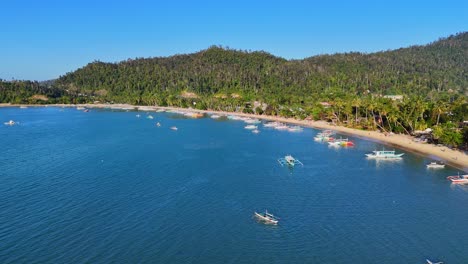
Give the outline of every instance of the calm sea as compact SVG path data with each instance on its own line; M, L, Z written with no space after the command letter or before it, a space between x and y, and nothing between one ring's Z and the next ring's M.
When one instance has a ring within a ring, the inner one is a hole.
M428 170L425 165L432 159L395 149L406 154L401 162L383 162L365 159L365 153L382 148L382 144L350 137L357 145L352 148L331 148L326 144L313 141L313 136L320 131L309 129L296 133L261 128L260 134L252 134L241 121L218 121L210 118L188 119L169 113L152 113L153 121L144 113L118 111L96 110L87 113L71 108L13 108L0 108L0 263L380 263L425 263L426 259L448 263L468 263L468 186L453 186L446 180L446 176L458 174L456 169ZM278 226L267 226L255 221L252 213L266 209L281 218ZM304 164L291 170L280 166L277 159L290 153ZM21 123L15 126L3 125L11 119ZM178 126L178 131L169 130L170 126Z

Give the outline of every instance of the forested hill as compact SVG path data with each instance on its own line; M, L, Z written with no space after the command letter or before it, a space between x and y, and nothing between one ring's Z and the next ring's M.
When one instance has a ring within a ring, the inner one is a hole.
M236 93L249 97L266 100L279 95L320 97L323 92L334 91L338 94L363 94L367 93L392 94L416 94L430 96L445 91L466 94L468 85L467 71L468 67L468 33L464 32L426 45L368 54L358 53L350 53L316 56L300 60L286 60L264 52L252 52L233 50L215 46L197 53L167 57L131 59L117 63L106 63L97 61L59 78L55 83L59 88L131 103L145 103L145 98L158 95L179 94L183 91L193 92L202 96Z

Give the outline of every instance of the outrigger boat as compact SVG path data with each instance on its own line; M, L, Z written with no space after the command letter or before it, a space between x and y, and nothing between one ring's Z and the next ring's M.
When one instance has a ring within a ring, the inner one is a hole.
M5 126L6 125L12 126L16 124L16 122L12 120L11 120L7 122L4 122Z
M275 129L280 130L287 130L289 127L288 126L284 124L280 124L280 125L274 127Z
M293 127L289 127L288 130L290 132L298 132L303 131L303 128L299 126L291 126Z
M283 158L278 159L278 163L279 162L281 166L287 165L291 167L293 167L297 164L299 164L303 166L303 163L296 159L290 155L288 155Z
M279 218L274 216L274 215L267 212L267 210L266 209L264 213L260 213L254 212L254 216L259 220L267 224L271 224L276 225L278 224Z
M434 169L445 168L445 164L441 162L432 162L426 165L428 167L426 168Z
M368 158L383 159L402 159L402 156L405 154L403 153L395 154L395 151L390 151L386 150L378 151L376 150L372 152L374 153L366 154L365 154Z
M335 135L334 131L330 130L325 130L322 132L317 134L314 138L315 141L320 141L331 142L335 140L333 137L334 133Z
M257 126L253 125L248 125L243 128L250 130L254 130L257 129Z
M271 127L275 128L274 127L282 125L280 122L268 122L266 123L262 126L267 127Z
M247 118L243 120L245 123L252 124L258 124L262 122L258 119Z
M449 180L453 183L456 184L468 184L468 174L464 174L466 175L449 176L446 178Z
M342 147L350 146L354 146L354 143L346 138L345 139L341 138L340 139L336 139L332 141L328 141L328 144L331 146L344 146Z

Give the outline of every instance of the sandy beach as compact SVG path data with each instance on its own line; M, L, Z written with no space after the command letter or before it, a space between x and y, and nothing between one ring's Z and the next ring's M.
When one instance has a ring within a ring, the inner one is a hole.
M284 118L280 117L240 113L225 112L221 111L201 110L170 107L148 106L137 106L125 104L91 104L69 105L63 105L48 105L58 107L75 107L98 108L105 108L129 110L154 111L161 109L179 111L186 111L204 113L214 113L224 115L235 115L273 121L277 121L282 122L320 129L330 129L341 133L359 137L376 141L393 146L399 147L418 154L441 160L468 173L468 155L461 151L457 150L453 150L444 146L438 146L431 144L414 142L411 136L399 134L386 135L378 131L368 131L332 125L324 121L318 121L298 120L291 118ZM21 105L4 104L0 104L0 107L14 107ZM23 105L29 107L42 107L46 105Z

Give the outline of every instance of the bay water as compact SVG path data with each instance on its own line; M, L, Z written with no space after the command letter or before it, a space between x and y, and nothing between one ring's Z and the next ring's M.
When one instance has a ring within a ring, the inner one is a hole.
M365 154L377 149L394 149L378 142L349 137L356 145L350 148L330 148L327 143L314 142L313 137L320 131L308 128L301 132L295 133L259 127L261 132L257 135L245 129L242 121L185 118L174 113L150 113L129 111L93 110L87 113L73 108L42 107L22 109L12 107L0 109L0 263L425 263L426 259L448 263L468 263L468 186L452 185L445 177L459 173L455 167L429 171L425 165L433 159L396 148L397 153L406 152L402 161L382 161L365 159ZM277 227L256 222L252 214L266 209L280 218ZM278 159L290 154L304 163L291 169L280 165ZM13 126L4 125L9 119L20 123Z

